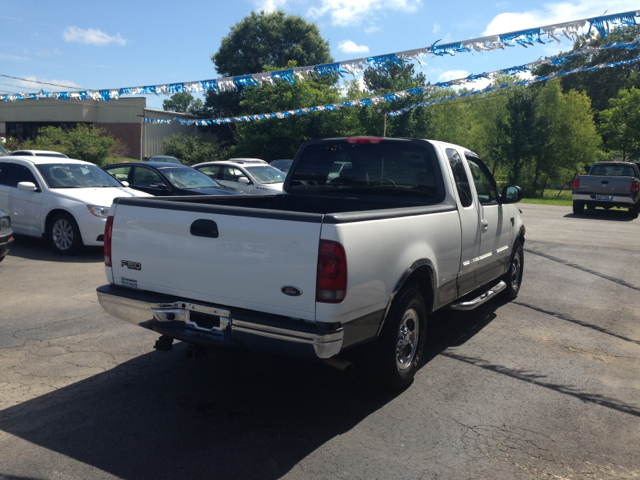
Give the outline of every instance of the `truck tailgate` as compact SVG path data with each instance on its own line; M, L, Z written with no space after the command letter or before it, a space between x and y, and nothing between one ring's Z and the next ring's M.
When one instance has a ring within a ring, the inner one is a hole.
M584 175L579 177L579 184L577 193L586 194L600 194L604 195L621 194L630 194L633 177L599 176Z
M259 214L255 209L246 209L250 216L123 205L118 205L115 212L112 239L112 271L114 284L212 303L311 320L315 318L315 293L318 250L322 218L321 214L304 214L302 221L279 214L269 215L269 211ZM294 286L303 294L296 296L283 294L284 286Z

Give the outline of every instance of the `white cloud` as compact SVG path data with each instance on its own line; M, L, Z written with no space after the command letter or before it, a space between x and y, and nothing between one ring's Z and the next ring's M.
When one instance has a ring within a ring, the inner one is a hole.
M0 60L25 61L28 60L30 58L7 54L0 53Z
M609 14L619 13L638 9L638 4L633 0L581 0L579 1L567 1L559 3L548 3L536 9L523 12L506 12L498 15L488 25L483 35L492 35L559 23L602 15L605 11Z
M435 23L433 26L433 33L436 34L440 31L441 28L439 24Z
M358 45L354 42L350 40L339 42L338 49L347 54L364 54L369 53L369 48L364 45Z
M268 13L274 12L285 8L287 0L261 0L256 2L258 11L262 10Z
M451 70L443 73L438 77L438 81L446 81L463 78L467 77L470 73L464 70Z
M71 25L64 30L63 35L64 40L68 42L76 42L91 45L99 45L101 46L113 43L124 46L127 41L121 37L119 32L116 36L111 36L98 29L89 28L85 30Z
M81 89L82 87L72 81L66 80L53 79L39 78L35 76L29 76L22 80L12 80L12 83L15 87L33 90L36 89L42 89L46 91L51 91L60 90L60 88L77 88ZM25 81L27 80L33 80L31 81ZM36 83L41 82L43 83Z
M329 14L331 18L331 23L335 26L355 26L361 24L364 19L370 17L377 12L388 10L394 10L409 13L415 12L420 4L422 0L321 0L321 5L318 7L313 7L309 9L308 15L313 18L318 18L323 16Z

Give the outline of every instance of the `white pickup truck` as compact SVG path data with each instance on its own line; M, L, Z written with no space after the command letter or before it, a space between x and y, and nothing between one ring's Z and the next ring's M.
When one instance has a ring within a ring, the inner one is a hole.
M354 348L371 378L383 386L401 388L412 381L425 346L427 316L442 307L471 310L504 290L507 297L516 298L522 281L525 229L516 203L523 197L521 188L507 185L500 193L492 176L476 154L460 146L429 140L359 137L312 140L301 146L287 175L282 195L262 196L115 198L105 230L105 259L108 284L97 289L99 301L108 314L159 333L158 350L170 349L173 338L189 343L189 350L232 345L263 352L324 360L339 366L344 351ZM330 175L336 163L341 165L339 176Z

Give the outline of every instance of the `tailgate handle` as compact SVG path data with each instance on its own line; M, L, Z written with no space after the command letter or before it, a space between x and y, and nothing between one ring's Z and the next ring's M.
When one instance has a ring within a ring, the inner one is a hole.
M190 233L195 236L213 238L218 238L219 234L217 225L213 220L200 219L193 222L190 227Z

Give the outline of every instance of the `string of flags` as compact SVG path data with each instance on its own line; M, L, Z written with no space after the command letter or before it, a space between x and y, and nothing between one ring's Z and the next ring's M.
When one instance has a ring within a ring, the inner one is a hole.
M520 73L529 72L541 65L564 66L573 59L582 56L593 55L601 51L615 49L631 51L640 48L640 37L630 42L614 42L598 47L587 46L565 56L552 59L539 60L522 65L480 74L472 74L466 77L400 91L383 95L319 106L303 108L285 111L237 117L202 119L187 119L176 117L169 119L163 119L143 118L144 123L161 124L169 124L174 121L184 125L196 125L201 126L234 123L245 123L263 120L287 118L317 112L332 112L347 107L372 107L384 102L390 102L444 88L455 87L482 80L491 80L501 76L513 76ZM497 86L490 84L486 88L467 90L441 97L432 101L419 103L385 114L391 117L399 116L415 108L428 106L440 102L519 85L526 85L549 80L571 74L591 71L636 63L640 57L634 59L607 63L591 67L581 67L570 70L557 72L544 76L523 80L518 78L512 82L501 84Z
M604 39L612 31L620 31L637 25L636 18L640 16L640 11L632 11L595 17L519 31L444 44L439 44L440 40L427 47L376 56L359 58L340 62L268 72L206 80L168 84L107 89L58 92L41 91L37 93L21 93L0 95L0 100L7 102L28 99L52 98L62 100L83 100L109 101L125 95L143 95L147 94L168 95L179 93L195 93L207 91L223 92L236 91L242 87L258 87L284 81L289 83L336 74L342 76L346 73L357 75L368 69L387 68L391 65L400 65L405 62L416 61L422 65L426 64L424 60L429 55L435 56L454 55L461 53L491 51L519 45L526 48L537 44L545 44L554 41L559 42L562 35L573 42L588 25L587 35L591 35L592 30L597 31Z

